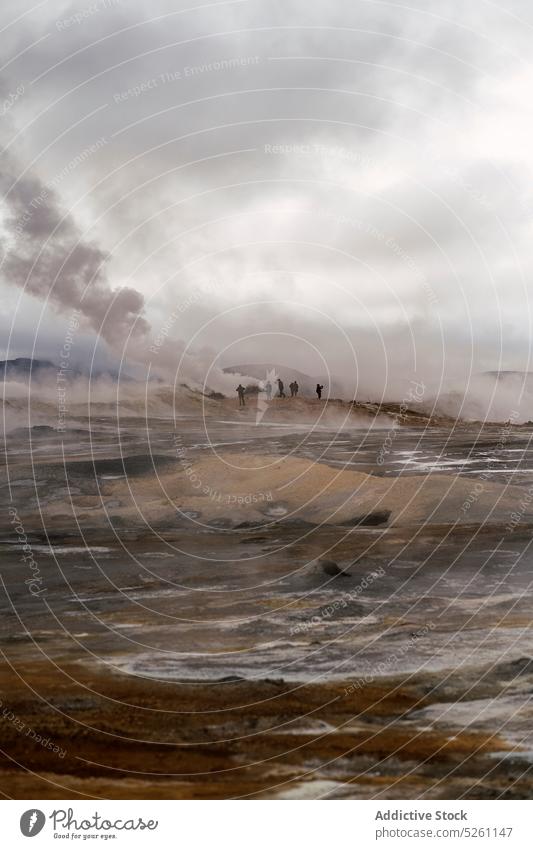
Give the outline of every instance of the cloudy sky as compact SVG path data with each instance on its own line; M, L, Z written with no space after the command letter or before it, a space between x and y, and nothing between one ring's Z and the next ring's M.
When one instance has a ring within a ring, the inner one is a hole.
M1 325L4 355L37 355L57 361L74 312L81 320L71 355L80 362L119 363L153 373L217 382L221 365L268 361L335 378L352 391L389 393L410 379L462 381L483 370L530 369L533 208L532 6L525 0L455 2L420 0L407 4L369 0L238 0L211 3L168 0L81 0L77 3L4 1L0 13L1 65Z

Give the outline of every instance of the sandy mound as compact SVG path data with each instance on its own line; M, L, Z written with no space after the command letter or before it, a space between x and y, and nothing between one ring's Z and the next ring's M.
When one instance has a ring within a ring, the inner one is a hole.
M470 477L436 475L383 478L354 471L344 471L305 459L260 455L245 455L227 453L190 463L177 461L172 469L162 468L158 476L153 474L101 483L101 495L94 498L92 516L103 505L109 514L130 521L137 521L143 517L151 523L177 523L184 514L202 523L228 526L269 521L303 521L316 524L321 523L356 525L418 524L426 522L446 524L495 522L505 524L510 521L510 513L523 508L524 521L533 518L533 507L519 508L525 492L518 486L506 486ZM73 505L83 513L88 503L79 504L74 496Z

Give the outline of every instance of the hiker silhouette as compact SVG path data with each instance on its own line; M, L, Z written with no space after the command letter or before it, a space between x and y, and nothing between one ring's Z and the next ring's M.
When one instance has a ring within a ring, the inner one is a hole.
M321 399L322 395L322 391L324 387L318 383L317 384L316 389L316 393L319 400Z
M245 387L240 384L239 385L236 389L239 399L239 406L245 406Z

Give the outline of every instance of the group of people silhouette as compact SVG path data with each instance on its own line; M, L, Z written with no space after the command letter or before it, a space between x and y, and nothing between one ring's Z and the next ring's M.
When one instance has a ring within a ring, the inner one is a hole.
M245 395L246 389L241 383L236 389L238 394L239 402L239 406L245 406ZM267 401L272 400L272 394L273 388L271 383L268 379L261 389L265 392ZM277 397L281 398L285 398L286 396L284 389L284 383L279 376L276 380L278 391ZM299 390L299 383L294 379L289 385L291 393L291 397L297 397ZM318 400L321 400L322 395L323 385L317 383L315 392L316 392Z
M291 397L296 397L299 390L299 386L296 380L288 384L291 392ZM277 378L278 392L278 397L282 398L286 397L284 390L284 385L283 381L279 378ZM265 386L265 390L267 394L267 399L270 400L271 399L272 389L271 385L267 380L267 384Z

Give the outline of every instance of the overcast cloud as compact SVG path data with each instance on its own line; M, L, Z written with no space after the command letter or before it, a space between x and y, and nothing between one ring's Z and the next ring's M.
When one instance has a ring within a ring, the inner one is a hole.
M3 331L13 330L8 355L31 353L56 360L72 309L82 309L79 356L91 358L91 338L101 354L173 377L220 380L219 365L266 361L289 365L312 374L329 372L350 391L392 395L414 376L434 385L466 385L470 375L487 370L530 370L533 184L532 111L531 107L533 12L528 2L421 2L417 5L367 1L183 3L100 0L92 2L3 3L1 14L3 68L0 73L3 154L1 162Z

